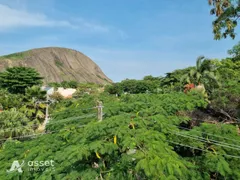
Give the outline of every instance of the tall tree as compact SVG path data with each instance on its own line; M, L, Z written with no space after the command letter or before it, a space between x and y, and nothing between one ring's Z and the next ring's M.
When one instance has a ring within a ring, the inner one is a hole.
M11 68L7 68L5 72L0 73L0 87L5 88L10 92L13 93L17 94L18 93L24 94L27 87L31 87L35 85L41 85L42 83L42 77L40 77L40 75L35 69L27 67L13 67Z
M182 76L181 81L183 82L192 83L200 85L201 84L205 84L206 80L211 81L213 81L217 83L217 79L213 71L215 70L215 67L211 64L210 60L204 58L206 57L203 56L201 56L197 58L196 62L196 66L189 71L189 72Z
M229 36L234 39L236 35L235 31L233 30L236 28L240 15L240 0L208 0L209 4L209 5L213 7L210 12L211 15L215 15L217 17L216 18L213 22L213 27L214 39L218 40L222 38L225 38Z
M232 56L232 60L235 61L240 61L240 42L237 42L239 43L234 46L233 47L232 49L228 50L228 54Z
M28 100L30 100L32 98L36 100L45 100L46 98L46 91L42 91L40 86L37 86L35 85L31 87L27 87L25 90L25 95Z

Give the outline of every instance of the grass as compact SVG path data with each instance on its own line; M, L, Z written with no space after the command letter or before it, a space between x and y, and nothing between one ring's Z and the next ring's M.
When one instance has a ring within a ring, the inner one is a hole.
M58 67L63 67L64 64L60 61L59 60L55 60L55 65Z
M28 55L27 50L26 52L22 52L10 54L8 55L0 56L0 60L3 59L18 60L22 60Z
M107 79L102 77L98 75L96 75L97 77L107 82L109 82Z

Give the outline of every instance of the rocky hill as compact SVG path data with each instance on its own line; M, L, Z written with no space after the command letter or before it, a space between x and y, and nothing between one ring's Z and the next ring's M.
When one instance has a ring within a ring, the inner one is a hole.
M88 82L102 84L110 83L112 82L102 71L97 64L94 63L91 59L80 52L71 49L54 47L50 47L48 48L44 48L34 49L22 52L20 52L3 56L0 57L0 72L8 67L19 66L31 67L36 69L44 78L44 83L51 82L56 82L67 81L72 80L80 82Z

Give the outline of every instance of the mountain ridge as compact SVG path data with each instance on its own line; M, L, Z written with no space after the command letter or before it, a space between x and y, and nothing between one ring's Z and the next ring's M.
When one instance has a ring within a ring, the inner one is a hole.
M25 51L10 54L2 56L0 56L0 72L5 70L8 67L22 66L35 68L44 78L44 83L68 81L73 80L79 82L84 82L102 84L107 84L112 83L112 80L107 77L96 63L84 54L76 50L67 48L59 47L43 47L41 48L36 48Z

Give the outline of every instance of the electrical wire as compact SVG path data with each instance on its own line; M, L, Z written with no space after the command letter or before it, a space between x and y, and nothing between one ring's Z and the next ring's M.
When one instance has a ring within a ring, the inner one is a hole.
M240 143L240 141L233 139L217 135L210 133L208 133L200 131L193 129L188 128L180 126L168 124L168 126L176 127L180 129L183 129L191 131L199 132L199 133L208 135L213 136L219 138L225 139L236 142ZM125 112L121 112L121 113L130 114L130 113ZM216 140L211 140L214 141ZM233 146L235 146L234 144Z
M69 119L70 120L80 119L79 118L81 119L85 117L83 116L90 117L94 115L95 114L88 114L90 115L86 115L74 117L67 118L58 120L55 121L57 122L49 123L47 124L51 125L49 124L61 123L64 119L64 121ZM8 128L0 129L0 131L3 130L3 131L12 130L22 130L29 127L31 128L38 127L42 124L40 124L38 125L24 126L19 126L15 128ZM21 127L23 128L18 128Z
M57 124L55 123L59 124L60 123L72 121L82 119L89 117L93 117L97 115L95 114L91 114L87 115L81 116L76 117L68 118L60 120L55 120L55 122L50 123L46 124L48 125Z
M0 139L0 142L3 141L10 139L19 139L29 137L37 136L46 134L50 134L56 131L50 131L52 132L39 133L27 135L13 137L9 138L11 137L8 138Z
M75 109L70 111L78 111L83 110L81 111L94 109L98 108L98 106L89 108L79 109ZM61 112L54 112L58 115L59 114L63 114L67 112L63 111L59 111Z
M184 135L180 133L173 133L179 135L180 136L192 139L198 140L202 142L209 142L218 146L226 147L231 149L240 150L240 148L233 147L226 145L220 143L222 142L219 143L211 142L203 138L201 139L198 138L200 137L188 135Z
M199 132L203 134L214 136L216 137L225 139L240 143L240 141L233 139L232 139L225 137L216 135L209 133L204 132L193 129L185 128L187 127L177 126L178 127L181 129L189 130Z
M1 131L14 130L18 130L18 129L22 130L24 128L28 128L31 127L29 128L39 127L39 125L33 125L29 126L21 126L10 128L8 128L0 129L0 131L3 130ZM20 127L21 127L23 128L19 128Z
M178 143L173 141L165 140L167 142L177 145L190 148L198 150L205 152L209 152L209 151L199 148L191 146L184 144ZM28 137L32 137L41 135L50 134L54 132L57 132L55 131L50 131L52 132L41 133L29 135L16 137L10 138L13 139L18 139ZM231 155L229 154L222 154L215 152L217 154L223 156L234 158L240 159L240 156ZM0 139L0 141L3 141L8 139ZM80 128L81 127L85 127L85 125L81 126L77 126Z
M72 118L73 119L68 118L63 121L58 121L53 123L49 123L48 125L52 125L52 124L65 122L73 120L77 120L82 119L89 117L92 117L96 115L97 114L89 114L89 115L74 117L74 119ZM11 139L19 139L27 137L39 136L40 135L49 134L57 131L50 131L52 132L41 133L28 135L13 137ZM0 139L0 143L2 141L8 140L10 138L3 138L5 139ZM85 127L83 126L77 126L80 127Z
M209 152L209 151L199 148L191 146L184 144L178 143L173 141L165 140L165 141L173 144L182 146L187 147L194 149L201 150L199 151ZM238 156L227 154L221 154L216 152L216 154L223 156L235 158L240 159L240 156Z

